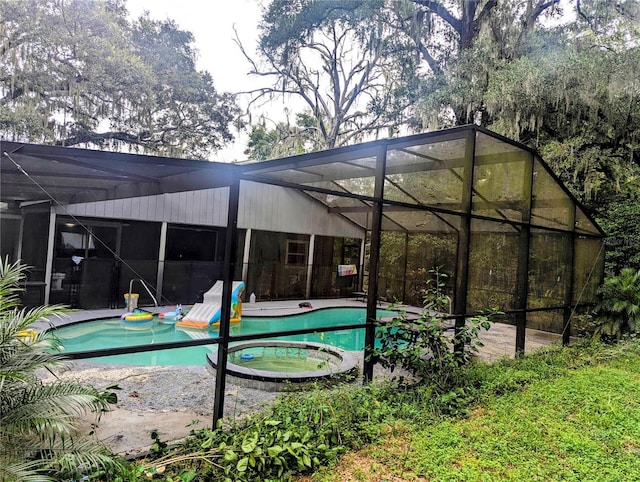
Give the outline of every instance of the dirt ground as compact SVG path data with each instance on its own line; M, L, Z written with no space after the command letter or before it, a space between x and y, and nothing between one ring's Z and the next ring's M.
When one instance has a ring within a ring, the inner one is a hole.
M191 430L209 427L212 425L212 419L192 412L140 412L117 408L103 415L95 432L95 436L101 441L112 451L128 458L134 458L145 454L149 449L152 443L151 433L155 431L162 441L174 442L187 436ZM90 429L91 422L86 421L84 429Z

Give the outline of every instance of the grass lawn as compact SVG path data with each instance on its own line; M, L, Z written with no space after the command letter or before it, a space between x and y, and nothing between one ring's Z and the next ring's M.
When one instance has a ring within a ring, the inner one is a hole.
M640 345L638 341L629 344L577 353L575 363L569 350L560 355L541 356L508 362L500 366L484 368L493 374L483 379L483 389L488 395L465 417L454 418L442 417L430 422L420 423L397 420L388 422L385 441L345 455L336 466L323 469L312 477L299 480L330 481L401 481L405 480L444 481L548 480L595 481L640 481ZM497 389L492 392L490 385L504 386L523 380L524 388L514 391Z

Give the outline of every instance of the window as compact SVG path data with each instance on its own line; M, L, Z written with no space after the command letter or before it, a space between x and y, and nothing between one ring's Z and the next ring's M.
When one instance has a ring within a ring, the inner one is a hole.
M308 241L291 240L287 240L286 264L291 265L304 265L307 263Z
M217 230L196 227L172 225L168 227L165 260L170 261L216 261L217 241Z

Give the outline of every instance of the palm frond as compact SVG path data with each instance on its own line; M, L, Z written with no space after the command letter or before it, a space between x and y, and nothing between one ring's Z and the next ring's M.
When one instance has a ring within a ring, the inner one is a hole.
M96 441L85 439L74 440L72 448L56 445L51 448L57 456L51 461L51 466L54 470L62 475L76 475L79 469L88 472L97 468L101 468L110 471L120 470L122 466L120 460L116 457L103 446L94 442Z
M48 305L48 306L28 308L24 307L21 308L15 307L9 310L0 308L0 340L16 335L20 331L28 329L36 322L47 323L51 326L51 319L55 317L60 318L65 316L64 311L64 305Z
M9 378L17 377L19 378L27 375L33 373L36 369L56 364L62 361L63 357L58 353L53 353L45 350L51 349L52 345L46 341L41 341L34 347L27 349L20 347L18 343L12 345L10 344L0 345L0 376L5 376Z
M630 268L625 268L616 276L611 277L606 280L600 292L602 299L596 310L603 323L601 332L614 335L619 338L622 334L631 334L636 332L636 327L640 319L640 270L636 271Z
M76 478L80 469L90 473L100 468L113 470L118 468L118 462L103 446L78 434L79 418L93 411L98 419L100 413L109 410L110 394L93 388L63 381L44 384L36 376L37 368L48 368L64 359L56 350L59 343L51 333L39 333L34 337L28 330L37 322L49 322L53 316L61 316L62 306L50 306L27 309L20 307L19 292L19 283L25 277L26 268L18 263L11 264L6 260L0 260L0 481L43 481Z
M42 473L42 462L37 460L35 461L18 461L14 459L5 460L0 456L0 481L7 482L42 482L55 481L55 479Z
M13 392L13 403L2 404L12 407L6 413L0 414L0 426L8 427L4 431L37 433L41 437L53 439L57 436L72 436L78 427L77 421L78 417L90 412L98 414L110 409L106 396L94 388L66 382L59 382L51 384L24 387L21 393Z
M0 311L3 312L11 310L20 306L20 300L19 295L22 290L18 285L26 276L27 266L17 262L10 264L7 257L0 262Z
M0 468L8 467L12 475L2 473L2 469L0 469L0 480L43 480L43 473L54 473L58 474L57 481L60 477L69 478L76 478L83 473L88 473L98 469L102 469L113 472L121 469L122 465L120 458L109 451L106 447L92 439L77 437L73 439L58 439L50 444L35 437L24 440L19 440L6 451L4 459L0 457ZM14 462L19 459L32 459L27 461ZM55 480L48 477L44 480ZM14 455L8 459L6 455Z

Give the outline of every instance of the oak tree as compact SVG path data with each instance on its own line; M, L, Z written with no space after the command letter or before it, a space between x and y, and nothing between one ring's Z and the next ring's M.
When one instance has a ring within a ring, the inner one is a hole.
M205 158L232 138L229 126L236 114L235 100L231 95L217 93L209 72L197 70L192 34L182 30L171 20L153 21L147 15L129 22L123 0L0 0L0 135L6 139L63 145L82 145L112 148L163 155Z

